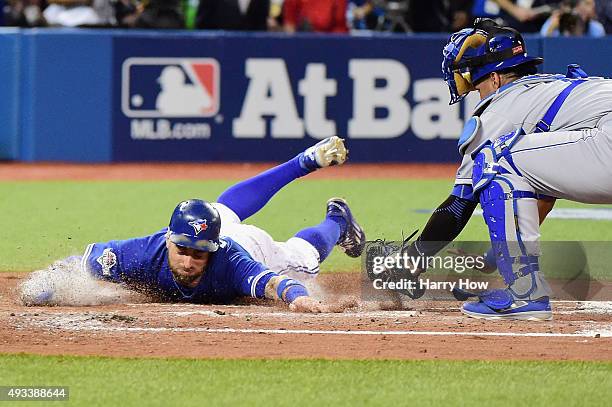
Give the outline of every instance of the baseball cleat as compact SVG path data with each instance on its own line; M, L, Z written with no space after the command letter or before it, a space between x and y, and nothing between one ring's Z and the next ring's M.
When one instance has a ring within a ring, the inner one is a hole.
M313 171L319 168L343 164L347 159L348 151L344 144L344 140L336 136L333 136L325 139L310 147L300 154L299 157L300 166L306 170Z
M340 237L336 245L350 257L359 257L363 252L366 242L366 237L364 232L353 216L347 203L344 199L335 197L328 200L327 205L327 216L333 216L344 218L346 225L344 232Z
M515 300L507 307L500 309L493 308L482 301L474 302L465 302L460 310L464 314L474 318L483 319L499 320L506 319L524 320L535 321L546 321L553 320L549 297L543 297L537 300Z

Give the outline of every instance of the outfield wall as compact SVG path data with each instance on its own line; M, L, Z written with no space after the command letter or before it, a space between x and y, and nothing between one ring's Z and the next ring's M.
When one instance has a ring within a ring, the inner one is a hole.
M0 90L0 159L35 161L72 161L95 162L132 161L279 161L322 138L337 134L350 138L352 160L366 162L457 162L456 141L464 119L477 100L473 97L461 104L448 106L448 91L440 76L440 54L448 35L400 35L348 36L260 34L204 32L174 32L60 29L5 30L0 31L0 75L4 80ZM545 56L544 72L564 72L567 63L578 62L592 75L611 76L612 36L601 39L544 39L535 37L526 40L529 53Z

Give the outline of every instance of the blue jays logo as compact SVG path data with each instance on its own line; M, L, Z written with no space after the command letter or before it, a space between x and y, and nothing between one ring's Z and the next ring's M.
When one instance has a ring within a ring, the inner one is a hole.
M200 232L205 231L208 229L207 220L202 220L204 221L192 221L188 223L188 224L194 228L195 233L196 237Z
M122 64L122 111L127 117L134 118L209 117L218 113L220 92L219 88L220 76L219 64L215 59L205 58L129 58Z

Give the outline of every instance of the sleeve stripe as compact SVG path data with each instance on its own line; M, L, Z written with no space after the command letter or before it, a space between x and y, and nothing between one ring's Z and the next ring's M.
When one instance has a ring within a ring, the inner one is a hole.
M92 243L88 245L83 255L81 262L81 267L82 271L87 271L87 261L89 257L90 256L94 246L94 243Z
M264 271L257 275L253 280L251 284L251 296L255 298L256 298L256 287L258 283L261 278L268 274L273 274L275 273L269 270L264 270Z

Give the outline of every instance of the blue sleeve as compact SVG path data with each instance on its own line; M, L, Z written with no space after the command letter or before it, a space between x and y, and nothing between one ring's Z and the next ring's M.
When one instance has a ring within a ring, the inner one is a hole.
M151 266L155 259L155 254L161 251L155 250L156 240L153 235L148 237L125 240L118 240L101 243L94 243L89 245L86 250L83 257L82 262L83 267L96 277L115 282L144 282L149 283L157 277L153 274L155 267Z
M233 249L229 258L229 262L233 272L232 276L234 289L242 296L249 296L257 298L264 298L266 285L270 279L278 274L271 271L264 265L252 259L248 253L242 249Z
M478 202L478 198L474 196L473 189L471 185L465 184L455 184L451 192L451 195L464 199L474 202Z

